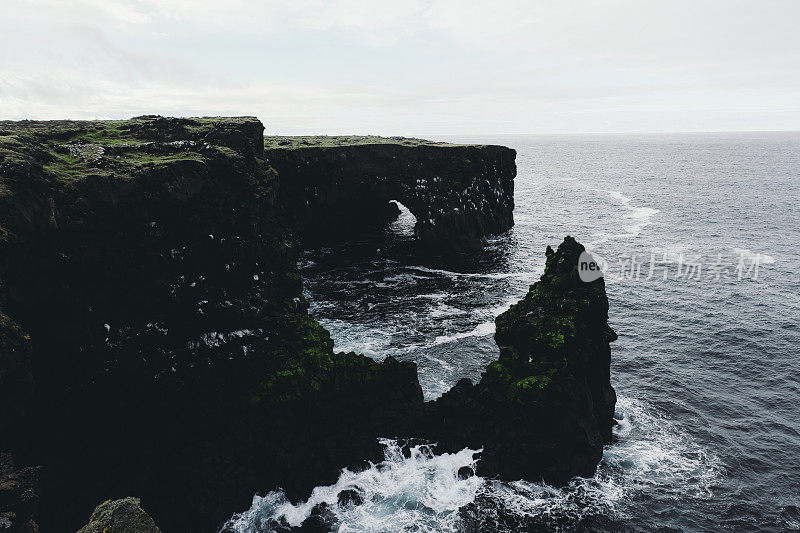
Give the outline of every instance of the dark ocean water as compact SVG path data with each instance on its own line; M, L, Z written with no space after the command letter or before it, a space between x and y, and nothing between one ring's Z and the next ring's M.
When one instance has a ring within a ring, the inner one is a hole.
M345 472L334 487L318 487L308 502L292 505L277 491L255 499L253 509L236 519L242 531L267 531L277 519L299 524L316 502L333 502L339 531L501 531L522 529L549 531L800 531L800 217L800 133L639 135L635 136L520 136L449 138L444 140L501 144L517 149L515 227L477 255L422 260L410 236L414 218L406 212L385 233L346 245L309 251L301 264L312 313L331 331L337 350L362 352L379 359L390 355L417 362L426 398L435 398L464 376L477 381L484 366L499 355L493 339L494 317L523 295L544 269L544 249L571 234L606 262L610 323L620 336L612 346L612 382L618 392L616 442L607 446L596 476L557 489L533 480L505 483L479 478L457 480L457 469L478 459L474 449L444 456L423 445L409 459L387 440L385 465L357 473ZM364 505L345 508L335 506L338 491L355 486L366 494Z

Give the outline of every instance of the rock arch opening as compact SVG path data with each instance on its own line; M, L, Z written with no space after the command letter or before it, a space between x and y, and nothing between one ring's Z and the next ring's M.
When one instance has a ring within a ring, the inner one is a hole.
M389 204L395 206L398 212L396 218L389 223L388 228L388 232L392 235L400 238L409 239L415 237L415 227L417 223L417 217L403 204L398 200L389 200Z

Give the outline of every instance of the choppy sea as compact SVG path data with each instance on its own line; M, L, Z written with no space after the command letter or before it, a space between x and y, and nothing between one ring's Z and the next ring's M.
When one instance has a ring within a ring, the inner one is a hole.
M416 362L426 399L436 398L463 376L477 381L486 364L499 355L493 339L495 317L523 296L544 270L544 249L571 234L604 262L612 326L620 336L612 346L612 382L618 392L616 440L607 446L595 476L555 488L533 479L507 483L478 477L458 480L457 469L480 460L478 450L465 449L456 454L437 454L434 446L417 446L408 457L396 442L385 440L385 462L361 472L344 471L336 485L318 487L306 502L291 502L268 486L247 513L233 517L229 526L240 531L268 531L287 524L300 524L318 502L330 503L339 531L800 531L800 207L800 132L620 136L512 136L443 138L449 141L507 145L517 150L515 227L478 254L432 258L419 255L412 237L414 217L407 209L381 233L341 245L307 251L300 264L312 313L331 332L338 351L357 351L379 359L391 355ZM339 491L355 487L365 498L361 505L338 506Z

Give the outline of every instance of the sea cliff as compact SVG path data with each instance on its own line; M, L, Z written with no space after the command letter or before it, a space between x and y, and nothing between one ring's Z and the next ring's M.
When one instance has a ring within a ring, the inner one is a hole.
M254 118L177 119L147 116L125 121L81 122L0 122L0 513L11 531L24 531L36 521L43 531L78 530L100 502L134 495L164 531L213 531L232 513L247 508L254 493L282 486L291 498L306 496L311 487L334 480L340 468L381 458L376 436L436 438L448 449L477 443L485 448L485 473L510 478L541 476L557 481L593 471L610 432L613 392L608 381L607 303L602 282L583 286L573 274L573 259L582 247L569 238L548 259L548 271L523 301L497 320L501 359L491 365L478 385L461 382L437 402L424 403L414 364L389 357L380 363L356 353L334 353L330 335L308 313L296 264L299 243L321 233L321 225L385 222L388 201L398 199L417 214L419 240L451 249L470 249L488 235L512 225L514 152L501 147L452 146L400 140L294 147L263 140L263 125ZM546 450L547 464L531 455Z
M381 226L397 215L394 199L406 206L416 218L415 235L420 243L437 250L467 250L480 248L489 235L502 233L513 226L513 180L516 174L515 151L502 146L450 144L403 138L343 137L311 138L267 137L266 157L281 177L282 197L294 224L306 240L352 237L353 232Z

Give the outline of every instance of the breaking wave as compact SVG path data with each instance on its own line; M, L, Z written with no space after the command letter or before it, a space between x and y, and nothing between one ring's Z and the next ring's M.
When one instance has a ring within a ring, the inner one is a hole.
M459 509L473 501L483 480L475 476L464 479L459 478L458 471L462 466L475 467L477 450L466 449L454 454L434 455L433 446L424 444L406 447L394 440L381 439L385 457L383 461L359 472L344 469L335 485L316 487L307 501L294 504L288 501L283 491L275 491L263 496L255 496L249 510L230 519L222 530L239 533L274 531L285 526L298 526L315 512L324 515L338 531L358 532L363 531L458 531ZM364 502L359 504L339 503L339 495L344 491L356 491Z
M596 245L615 238L629 238L638 237L641 232L644 228L652 223L652 217L661 211L652 207L632 206L632 199L619 191L611 191L596 189L591 189L595 191L604 193L608 196L621 204L626 211L624 218L632 222L624 227L625 233L612 233L604 231L597 232L593 235L598 238L590 244Z
M437 336L434 341L434 345L438 345L451 342L470 337L479 337L491 335L495 332L495 325L494 321L489 321L480 324L471 331L457 333L450 335Z
M462 277L469 278L498 279L517 278L529 279L533 277L535 273L531 272L508 272L486 273L472 273L456 272L447 270L430 268L422 266L408 266L406 268L432 274L436 274L443 275L454 278Z

